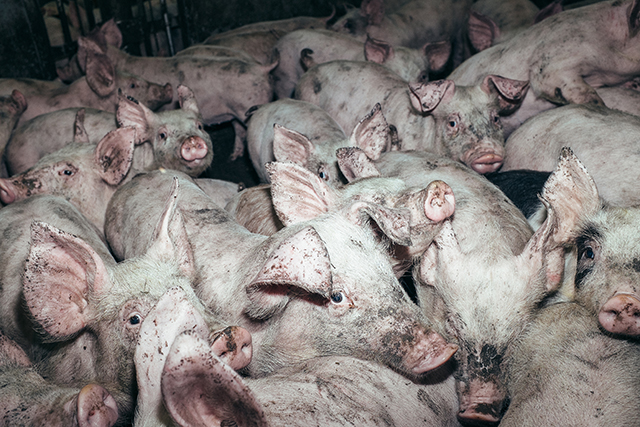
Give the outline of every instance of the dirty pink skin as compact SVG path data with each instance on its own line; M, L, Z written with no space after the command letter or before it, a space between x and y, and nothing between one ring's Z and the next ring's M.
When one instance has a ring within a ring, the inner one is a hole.
M338 187L346 182L337 167L336 150L341 147L354 146L360 147L372 158L377 159L381 153L392 148L393 136L383 116L379 105L363 117L349 138L334 119L320 107L307 102L289 99L283 99L261 106L251 114L247 130L247 146L253 164L262 182L268 182L268 173L265 165L271 161L292 162L307 168L332 186Z
M195 57L187 56L165 57L140 57L132 56L110 45L103 46L88 37L79 39L79 59L83 51L90 55L92 51L99 57L101 62L122 71L134 72L147 79L159 79L168 80L174 89L174 100L178 99L177 89L179 85L185 85L198 95L198 103L203 123L209 125L232 121L236 132L236 138L232 160L243 154L246 129L244 122L246 111L254 106L270 102L273 97L273 86L270 80L270 71L277 65L277 61L267 65L263 65L255 61L236 57ZM112 20L102 26L102 31L120 31ZM244 87L244 91L236 90Z
M538 302L560 285L563 269L563 246L571 240L568 232L578 219L570 214L573 200L568 190L576 182L564 182L573 175L560 171L547 184L546 197L556 213L534 234L520 212L499 190L485 179L456 162L422 152L388 152L372 165L362 165L362 157L352 163L363 171L362 176L371 176L371 167L375 167L382 176L399 177L410 185L424 185L434 179L444 180L454 192L456 201L455 214L444 223L434 243L419 258L414 276L418 284L418 298L426 313L441 325L441 332L457 339L461 349L456 355L458 367L455 373L461 405L459 418L471 421L497 422L502 412L506 391L502 376L501 361L535 313Z
M27 109L27 102L23 94L19 90L15 90L8 96L4 96L0 97L0 157L4 156L6 146L11 137L13 129L14 129L21 115Z
M134 97L154 110L171 101L173 96L171 84L167 83L163 86L146 80L142 77L124 72L102 64L94 53L87 56L87 73L85 77L79 79L68 86L57 82L42 81L33 79L0 79L0 95L9 95L14 90L19 90L28 100L28 106L20 118L19 125L39 115L66 108L79 107L86 107L115 112L116 103L119 89L126 94Z
M619 206L632 206L640 204L640 193L636 182L640 177L635 165L640 159L637 152L629 147L630 141L634 141L640 129L640 117L602 107L583 105L568 105L538 114L513 133L506 144L506 151L503 171L522 169L549 171L555 167L558 155L564 145L569 145L587 169L597 185L600 197L611 204Z
M382 101L382 111L388 123L397 129L400 149L404 151L413 150L423 150L463 162L480 173L495 171L501 164L504 153L504 140L501 114L507 114L517 109L528 88L527 83L503 78L499 76L489 76L476 86L459 86L448 80L425 83L413 83L409 84L376 64L344 61L333 61L313 68L303 75L297 86L295 97L322 107L335 119L346 132L351 132L358 118L366 114L366 105ZM360 83L364 80L368 81L367 86Z
M136 136L135 129L128 127L115 130L105 135L97 145L84 142L70 144L40 159L36 165L21 174L6 178L0 179L0 199L4 206L37 194L50 194L60 196L68 200L78 208L98 229L102 229L107 203L119 185L123 183L131 167Z
M306 49L310 49L309 56L315 65L333 60L371 61L384 65L407 81L428 81L429 71L437 71L444 66L449 58L451 46L445 42L440 45L428 43L420 49L413 49L400 46L395 46L385 41L368 38L363 42L349 36L327 30L299 30L288 34L279 39L274 48L278 51L280 61L274 71L276 96L280 99L292 96L296 84L302 74L308 69L301 59L301 52Z
M429 42L446 41L453 41L463 24L471 3L470 1L451 1L427 2L416 0L408 2L398 9L387 14L382 0L365 0L358 11L351 12L339 19L332 25L331 29L356 38L363 42L366 40L367 35L375 39L384 40L395 46L404 46L418 48Z
M209 134L203 129L198 107L191 91L185 88L180 88L180 101L183 108L156 113L123 95L118 100L117 114L91 109L85 111L84 127L90 142L96 145L105 134L117 128L119 120L121 126L132 126L136 128L138 137L134 154L133 168L137 170L150 170L161 167L179 170L194 176L201 174L210 164L213 157L212 145ZM61 110L36 117L28 121L16 129L7 148L6 162L9 173L13 175L22 173L37 163L40 158L65 146L74 138L74 120L79 108Z
M280 367L315 356L348 354L363 358L373 358L410 376L416 376L442 365L457 350L423 324L423 316L400 287L386 255L377 244L372 232L360 220L370 216L391 241L409 241L408 211L391 209L367 202L353 203L343 214L318 212L315 207L288 202L279 214L281 218L301 218L270 237L252 234L235 222L181 174L178 207L183 215L201 281L194 286L207 307L247 329L253 336L254 356L246 371L253 376L264 376ZM120 259L135 255L149 230L142 218L129 212L143 209L150 219L157 215L157 189L165 188L174 173L151 172L137 177L112 200L105 229L111 247ZM351 309L360 313L357 328L347 314ZM404 343L396 342L398 330L407 339ZM311 215L314 219L303 219L298 215ZM298 291L307 297L294 297ZM295 212L290 212L285 207L295 207Z
M596 90L598 94L604 102L607 107L613 109L625 112L636 116L640 116L640 92L632 86L638 84L632 81L620 86L612 87L601 87Z
M480 52L467 60L455 69L448 78L462 85L471 85L480 83L487 74L496 74L516 80L530 81L531 86L521 108L504 122L506 137L530 117L555 106L573 103L582 104L605 105L595 90L602 86L613 86L629 80L640 73L640 44L638 40L638 15L640 8L638 1L605 1L556 14L527 29L508 41Z
M193 257L185 240L183 225L171 199L167 203L163 214L154 232L146 254L117 265L112 258L105 262L102 255L106 247L102 242L98 253L81 238L42 222L22 222L22 229L31 227L31 240L24 265L23 296L30 317L44 336L40 341L62 341L66 344L42 356L37 366L42 376L60 385L76 387L89 382L104 384L117 403L121 423L131 422L135 389L134 355L140 329L149 313L159 301L174 295L172 288L179 287L196 312L206 320L206 338L212 344L220 333L225 333L225 325L204 308L194 293L190 283L194 280ZM229 350L225 358L238 366L245 364L249 355L250 341L246 341L247 334L230 333L228 338L237 344L237 358ZM99 238L94 230L86 229L83 234L94 234L93 241Z

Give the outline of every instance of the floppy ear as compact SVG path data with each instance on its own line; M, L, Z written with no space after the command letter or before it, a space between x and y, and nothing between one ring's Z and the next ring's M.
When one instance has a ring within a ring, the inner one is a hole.
M116 111L116 120L118 127L132 127L136 129L137 138L136 139L136 145L139 145L146 141L151 141L156 136L152 134L152 122L155 115L150 109L133 98L125 95L119 89Z
M381 176L374 163L366 154L362 149L355 147L345 147L337 149L336 156L338 160L338 164L341 171L349 183L359 178L374 177Z
M378 25L381 23L385 13L384 8L384 4L382 0L363 0L360 7L360 14L368 19L368 25Z
M450 41L442 41L438 42L433 42L425 44L422 49L429 62L429 70L432 72L441 72L446 65L451 55L452 48Z
M200 113L195 96L191 89L184 85L178 85L177 92L179 100L180 108L184 110L189 110L195 112L198 116Z
M96 147L95 156L94 160L99 173L103 180L111 185L119 185L129 172L133 159L134 143L136 139L136 130L131 127L114 129L103 137Z
M123 36L116 23L114 18L110 19L104 23L100 29L100 31L104 36L105 39L108 44L117 48L120 49L122 45L123 40Z
M487 75L481 85L481 89L488 94L497 94L500 110L500 114L510 114L519 108L529 88L529 82L510 79L495 75Z
M115 91L116 87L116 72L114 66L106 55L102 54L97 54L91 51L88 51L86 57L86 67L85 71L86 75L86 80L91 90L101 97L107 97Z
M302 166L306 166L311 155L314 153L315 149L311 141L304 135L296 131L287 128L278 124L274 124L273 131L274 131L273 148L273 153L277 162L291 162Z
M74 133L73 142L80 143L84 143L89 144L89 137L84 126L85 116L85 109L81 108L76 114L74 125Z
M455 83L451 80L439 80L426 83L412 83L409 85L410 89L410 99L413 107L418 111L424 113L431 113L443 101L449 100L455 94Z
M475 50L479 52L489 48L494 44L495 40L500 37L500 30L497 24L490 18L484 15L474 11L471 11L468 22L468 36L471 43Z
M23 285L23 291L26 304L36 322L55 340L62 340L79 332L87 325L92 315L88 300L90 294L102 294L109 285L109 276L103 261L93 248L81 239L45 223L35 221L31 227L31 246L25 266Z
M387 207L374 203L359 201L350 204L345 210L346 217L353 223L359 225L363 225L369 219L373 220L382 233L394 243L403 246L411 246L410 226L411 220L411 214L409 210L404 208L395 208Z
M383 64L389 60L393 59L395 56L395 51L392 45L386 42L381 40L377 40L372 38L367 34L367 38L364 45L364 49L365 59L368 61L374 62L379 64Z
M368 115L363 118L354 128L350 137L350 142L351 146L357 147L361 148L368 157L373 160L378 160L382 153L389 150L391 146L391 132L388 124L381 110L381 106L378 102Z

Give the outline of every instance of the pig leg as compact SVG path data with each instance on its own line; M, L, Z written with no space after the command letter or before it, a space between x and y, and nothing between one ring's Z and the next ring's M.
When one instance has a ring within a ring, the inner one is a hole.
M568 104L572 103L579 104L588 104L604 106L604 103L593 87L587 84L580 75L572 74L548 67L542 72L531 77L532 85L535 86L538 96L557 104Z
M243 122L237 119L233 119L232 123L235 133L234 148L229 160L234 161L240 157L244 155L244 146L246 138L247 132L246 127Z

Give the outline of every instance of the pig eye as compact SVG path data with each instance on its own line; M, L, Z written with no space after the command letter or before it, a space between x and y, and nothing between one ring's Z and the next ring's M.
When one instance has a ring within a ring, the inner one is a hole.
M329 179L329 175L327 171L325 170L323 166L321 166L318 171L318 176L322 179L326 181L330 180Z
M133 81L130 85L131 90L132 89L135 89L136 87L136 85Z
M496 114L494 114L492 118L493 123L497 125L500 125L501 119L500 121L500 117Z
M455 129L458 125L458 117L455 115L453 115L448 118L448 127L451 129Z
M159 138L163 140L167 138L167 136L166 132L160 132L158 136L159 136Z
M343 292L336 292L332 294L331 295L331 301L336 304L337 304L341 303L344 299L345 298Z
M129 323L132 325L137 325L141 323L142 321L142 319L140 315L138 314L133 314L129 319Z
M203 130L203 127L201 123L197 123L197 129L199 130Z
M73 171L69 170L70 169L66 169L62 171L63 174L67 176L71 176L73 175Z
M595 254L592 247L588 247L584 249L582 254L582 258L590 259L594 259L595 258Z

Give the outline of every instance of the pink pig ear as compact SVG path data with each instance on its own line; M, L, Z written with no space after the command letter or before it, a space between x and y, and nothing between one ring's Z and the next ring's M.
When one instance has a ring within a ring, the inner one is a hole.
M540 22L549 17L559 13L563 11L562 0L556 0L551 3L539 11L536 15L534 19L534 24Z
M432 72L442 72L451 55L452 46L449 41L441 41L439 42L433 42L425 44L422 49L429 62L429 70Z
M179 85L177 88L177 93L178 95L180 108L184 110L189 110L199 115L200 113L198 105L194 94L191 89L184 85Z
M299 222L309 220L329 211L337 202L337 194L326 182L312 172L299 165L292 163L273 162L265 165L272 184L271 192L274 209L282 222L285 226Z
M88 144L89 142L89 137L84 126L85 116L86 111L82 107L76 114L74 125L74 133L73 142L79 143L83 143Z
M367 33L367 38L364 47L365 60L373 62L380 64L383 64L388 61L393 59L395 56L395 51L392 45L384 41L371 38Z
M411 246L411 214L409 210L404 208L390 208L374 203L358 201L349 205L343 209L346 217L354 224L364 226L371 219L376 225L372 227L374 235L382 232L389 240L398 245L407 246Z
M500 109L500 114L510 114L519 108L529 88L529 82L510 79L495 75L487 75L481 85L481 89L488 94L492 94L496 93L498 96L498 101Z
M116 120L118 127L135 127L137 136L135 145L139 145L154 138L154 136L151 132L152 124L156 114L147 107L133 98L125 95L119 89L116 111Z
M33 364L25 352L20 346L0 332L0 367L10 364L25 367L31 367Z
M274 135L273 144L273 153L277 162L291 162L304 167L308 164L309 157L315 152L315 148L309 139L304 135L296 131L287 128L276 123L273 128Z
M251 391L244 383L239 375L219 359L212 354L207 343L190 333L183 333L176 338L168 355L162 375L161 388L166 408L173 419L181 426L243 426L268 427L263 410Z
M378 25L382 22L385 13L383 0L363 0L360 6L360 14L367 18L368 25Z
M86 61L86 80L91 90L101 97L107 97L115 91L116 87L116 72L114 66L105 54L97 54L91 51L87 52Z
M95 161L98 172L104 181L111 185L119 185L128 173L133 160L134 143L136 139L136 130L132 127L114 129L103 137L96 148L95 155Z
M468 22L468 33L469 39L473 47L479 52L489 48L494 44L495 40L500 37L500 30L496 23L490 18L484 15L474 11L471 11Z
M451 80L439 80L426 83L412 83L409 85L410 89L410 100L413 107L418 111L425 113L431 113L442 101L446 102L455 94L455 83Z
M332 285L331 263L325 244L313 227L306 227L279 244L277 248L273 250L263 265L260 271L247 287L247 293L251 303L246 314L255 319L265 319L284 308L287 304L291 287L299 288L305 292L319 295L323 298L329 298Z
M123 41L123 36L116 23L114 17L103 24L100 31L104 36L106 42L110 45L115 47L119 49L122 45Z
M373 160L378 160L382 153L390 150L392 143L392 133L388 124L381 110L381 106L378 102L368 115L363 118L355 127L350 137L350 145L361 148L368 157Z
M349 183L359 178L374 177L381 176L374 163L361 148L354 147L344 147L338 149L336 152L339 168Z
M26 304L35 320L43 329L55 339L63 339L79 332L85 327L90 317L88 299L90 294L100 294L109 283L108 274L103 261L93 248L81 239L42 222L33 222L31 229L31 247L25 267L23 290Z
M99 385L95 384L89 384L81 389L77 398L77 413L78 427L111 427L117 422L119 414L116 401L106 389Z

